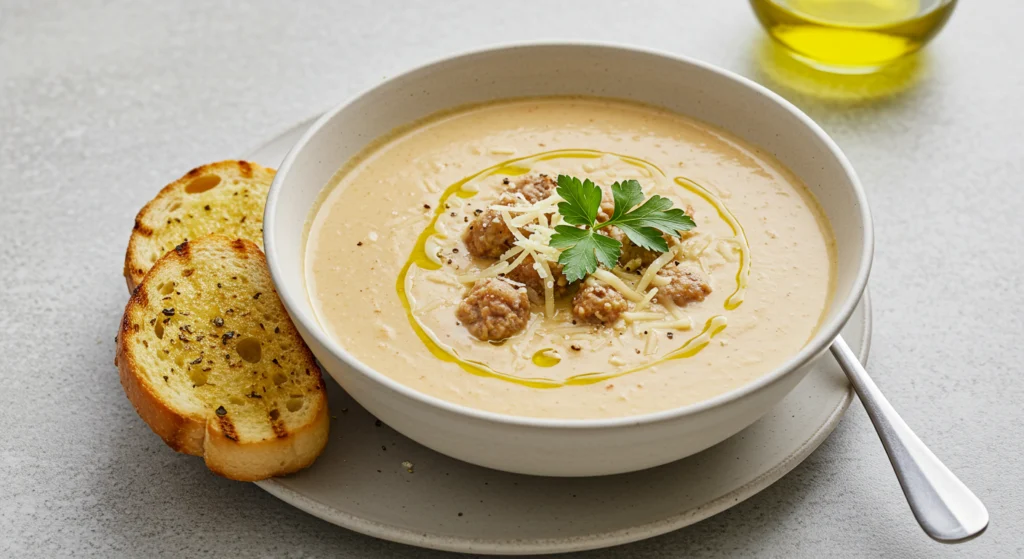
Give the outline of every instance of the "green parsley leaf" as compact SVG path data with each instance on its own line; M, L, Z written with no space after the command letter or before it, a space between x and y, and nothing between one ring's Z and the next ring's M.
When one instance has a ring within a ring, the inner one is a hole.
M616 220L635 206L643 202L644 196L639 182L635 180L628 180L614 183L611 187L614 203L614 211L611 220Z
M644 196L638 180L628 180L614 183L611 187L614 204L612 216L606 222L596 223L602 197L601 189L588 179L584 181L564 175L559 175L557 192L565 201L559 203L558 209L567 225L558 225L549 246L563 249L559 261L569 282L575 282L596 271L599 262L609 268L613 268L621 253L621 243L598 232L603 227L618 226L634 244L649 250L664 252L669 249L663 233L678 237L681 231L687 231L695 227L694 221L680 209L672 207L672 200L656 195L644 202Z
M558 203L559 212L565 222L574 225L582 225L591 226L595 224L602 197L601 189L590 180L581 181L577 178L564 175L559 175L557 180L558 186L555 192L566 201Z
M599 225L601 227L614 225L620 228L633 243L646 249L664 252L668 250L668 245L661 233L678 237L680 231L687 231L696 226L693 220L680 209L672 207L672 201L655 194L637 209L621 214L617 218L614 214L610 220ZM617 203L615 210L618 214L619 208Z
M602 235L591 229L581 229L567 225L559 225L555 227L556 233L551 237L550 246L557 248L565 248L559 258L559 263L563 265L563 272L570 283L580 280L597 270L598 261L609 268L614 267L619 257L621 250L621 243L615 239Z

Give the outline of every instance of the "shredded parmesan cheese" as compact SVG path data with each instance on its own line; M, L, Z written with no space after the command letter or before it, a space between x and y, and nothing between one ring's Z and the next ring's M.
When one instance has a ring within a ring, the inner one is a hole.
M628 272L621 268L617 266L611 270L611 271L628 285L632 288L636 285L638 279L636 275Z
M634 322L654 320L662 320L667 317L662 313L654 312L625 312L622 316L627 322Z
M635 302L639 302L643 300L643 296L625 284L619 277L604 269L598 269L591 276L612 287L618 291L628 300Z
M673 252L669 251L662 254L655 260L650 265L637 285L637 291L644 291L656 275L659 270L674 259L675 256Z
M645 310L659 290L656 287L649 290L644 296L643 300L636 304L633 312L639 312Z
M665 300L660 301L661 305L665 307L674 318L678 320L684 318L685 316L679 308L671 299L665 298Z
M658 336L653 332L647 335L643 352L646 355L650 355L656 352L658 347Z
M510 231L518 241L521 240L525 240L525 238L516 226L513 225L511 216L508 207L504 207L500 210L500 214L504 222Z
M554 282L552 274L545 259L540 259L535 256L535 265L540 267L536 269L543 280L544 284L545 304L545 313L548 318L554 317L554 296L553 292Z
M663 287L671 283L671 278L664 276L656 275L651 281L651 285L658 287Z
M638 258L633 258L624 265L623 268L628 271L634 271L640 268L642 264L642 259Z
M529 254L520 247L515 247L507 252L501 257L504 258L518 253L518 257L510 263L504 260L502 260L479 272L474 274L467 274L458 276L458 281L462 283L473 283L480 279L491 277L496 277L513 269L519 265Z
M511 265L504 261L512 254L511 250L502 255L501 261L481 273L478 277L483 277L505 273L515 268L528 256L533 258L535 270L543 282L545 302L545 313L549 318L554 316L554 277L550 265L557 262L560 251L550 246L550 238L556 232L549 225L555 224L559 219L553 214L549 220L548 215L557 211L557 204L561 199L555 195L531 205L519 206L490 206L493 210L498 211L503 221L515 238L513 246L520 251L519 256ZM530 237L525 236L521 229L529 231ZM511 213L518 213L517 217L513 218Z
M664 329L687 330L691 329L693 324L691 317L684 317L684 318L672 321L660 322L646 324L645 327L653 329L657 328Z
M682 259L693 260L697 260L707 249L711 245L713 238L709 235L705 235L699 234L685 241L676 249L679 253Z

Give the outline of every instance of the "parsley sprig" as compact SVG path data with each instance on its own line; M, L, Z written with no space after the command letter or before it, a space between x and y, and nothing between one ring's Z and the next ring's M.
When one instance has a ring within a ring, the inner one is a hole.
M603 227L618 226L635 245L654 251L667 252L668 246L662 233L678 237L681 231L687 231L695 227L694 221L680 209L674 208L671 200L655 195L645 201L640 184L635 180L625 180L611 185L614 207L613 213L606 221L598 222L597 218L602 198L602 190L589 179L584 180L559 174L557 192L564 200L557 205L565 224L556 226L549 245L563 250L558 260L568 281L575 282L596 271L599 262L608 268L614 267L621 253L621 242L597 232Z

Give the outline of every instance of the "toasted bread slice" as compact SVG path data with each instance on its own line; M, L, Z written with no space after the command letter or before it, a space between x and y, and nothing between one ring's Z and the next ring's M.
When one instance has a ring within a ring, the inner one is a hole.
M318 367L279 300L260 249L250 241L212 235L181 244L159 259L129 299L118 334L116 361L125 393L145 422L176 451L204 456L207 466L216 473L232 479L250 481L293 472L311 465L326 444L330 424L325 387Z
M146 273L161 256L183 242L210 234L222 234L232 238L248 239L262 248L262 224L265 202L275 171L253 163L229 160L198 167L164 188L137 213L125 259L124 274L130 292L141 282Z

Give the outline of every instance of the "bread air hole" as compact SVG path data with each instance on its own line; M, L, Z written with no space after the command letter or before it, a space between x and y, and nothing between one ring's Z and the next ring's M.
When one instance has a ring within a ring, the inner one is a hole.
M258 363L261 359L261 345L258 339L249 337L251 338L245 338L239 341L236 346L236 349L240 357L245 361L252 363Z
M235 396L231 396L229 399L230 402L235 405L243 405L243 400L239 397Z
M302 408L304 403L301 397L292 396L287 402L286 405L287 409L291 412L297 412Z
M159 320L157 320L154 327L154 331L156 335L160 339L162 339L164 335L164 327L163 323Z
M194 385L198 387L207 384L208 380L208 373L198 368L192 368L188 373L191 380Z
M279 386L287 381L287 377L283 373L275 372L272 377L274 384Z
M279 419L280 415L280 414L279 410L275 409L269 411L269 415L270 419L275 421Z
M192 180L185 188L185 192L189 194L197 194L205 192L217 186L221 182L221 178L217 175L205 175Z
M170 281L169 282L165 282L161 284L158 288L160 294L165 295L169 295L173 292L174 288L174 282ZM155 256L154 259L155 262Z

